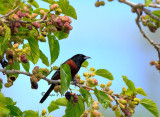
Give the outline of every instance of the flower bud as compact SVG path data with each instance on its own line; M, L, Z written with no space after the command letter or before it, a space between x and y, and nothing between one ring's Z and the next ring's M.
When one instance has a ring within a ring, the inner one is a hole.
M110 95L113 93L113 90L111 90L106 93Z
M29 25L26 27L30 30L32 30L32 26L30 25Z
M35 19L38 15L39 14L34 13L31 15L31 19Z
M105 88L106 85L103 83L99 86L102 88Z
M23 63L28 63L28 60L24 54L22 54L20 58Z
M56 70L60 67L55 66L53 66L53 70Z
M133 100L139 103L140 101L140 99L138 98L134 98Z
M58 8L60 6L57 4L52 4L50 7L51 12L52 11Z
M49 26L49 31L57 32L57 28L55 26L51 26L50 28Z
M118 107L119 106L116 105L112 106L112 110L115 111Z
M92 81L93 79L93 85L96 85L94 86L98 85L98 83L97 79L93 78Z
M112 81L110 81L107 83L107 87L110 87L112 85Z
M35 66L33 70L32 71L33 74L35 74L39 73L39 66Z
M39 82L38 81L38 80L35 76L31 76L30 78L30 82L33 83Z
M61 85L57 85L54 87L54 90L57 94L61 89Z
M24 6L23 9L25 12L29 12L29 8L26 6Z
M20 19L17 14L14 14L13 17L14 20L18 21Z
M114 100L111 95L108 95L108 96L110 99L112 103Z
M120 108L123 110L126 108L125 105L124 105L121 103L119 103Z
M84 77L88 76L88 74L89 73L85 72L83 74Z
M9 83L5 83L5 87L8 88L12 86L13 84L13 82L7 82Z
M106 93L107 92L111 89L110 88L106 86L105 89Z
M93 105L92 108L98 110L100 108L99 105Z
M32 24L35 28L39 28L40 26L40 24L39 23L35 21L36 22L32 22Z
M45 13L45 11L41 9L40 11L39 11L41 15L44 15Z
M42 115L43 116L47 114L47 113L46 109L43 109L41 113Z
M95 4L96 7L99 7L100 6L100 2L98 0Z
M100 5L103 6L105 5L105 2L104 1L100 1Z
M47 75L49 74L49 70L46 68L41 68L42 72Z
M99 111L95 110L93 112L93 117L100 117L100 115Z
M62 12L63 11L59 8L57 8L56 10L55 8L55 13L56 15L60 15Z
M125 86L124 88L123 86L122 91L125 92L127 91Z

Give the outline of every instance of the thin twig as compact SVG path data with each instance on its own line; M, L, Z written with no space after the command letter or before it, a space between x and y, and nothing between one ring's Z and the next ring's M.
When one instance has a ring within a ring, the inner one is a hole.
M15 8L15 9L4 15L0 16L0 19L6 17L7 17L13 13L22 6L20 4L19 6Z

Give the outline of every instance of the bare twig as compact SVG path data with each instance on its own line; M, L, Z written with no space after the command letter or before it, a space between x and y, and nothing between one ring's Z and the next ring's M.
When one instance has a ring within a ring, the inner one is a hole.
M7 17L13 13L22 6L20 4L19 6L15 8L15 9L4 15L0 16L0 19L6 17Z

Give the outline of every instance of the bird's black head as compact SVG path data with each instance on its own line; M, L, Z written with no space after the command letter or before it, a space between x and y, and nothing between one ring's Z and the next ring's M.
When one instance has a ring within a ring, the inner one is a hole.
M77 64L78 68L80 68L83 62L87 59L92 58L87 56L86 56L82 54L78 54L74 55L71 59Z

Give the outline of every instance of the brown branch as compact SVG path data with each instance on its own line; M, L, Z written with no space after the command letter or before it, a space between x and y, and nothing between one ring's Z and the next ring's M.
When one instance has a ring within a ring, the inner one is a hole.
M6 17L7 17L13 13L22 6L20 4L19 6L15 8L15 9L4 15L0 16L0 19Z
M119 2L126 4L130 6L135 10L137 14L136 23L139 29L143 36L150 44L154 46L154 47L157 51L158 52L159 62L160 60L160 45L156 43L154 43L154 41L149 38L145 33L142 28L140 24L140 14L138 10L139 8L143 10L141 11L143 11L152 18L157 20L160 21L160 18L151 13L151 11L149 9L145 8L145 4L136 4L127 0L119 0ZM152 4L149 5L149 7L158 8L160 8L160 5L157 5L152 3Z
M12 70L0 69L0 72L2 72L6 74L22 74L28 76L32 76L34 75L28 72L21 71L17 70ZM45 80L50 84L56 84L60 83L60 80L51 80L47 78L45 77L47 76L43 76L42 79Z

